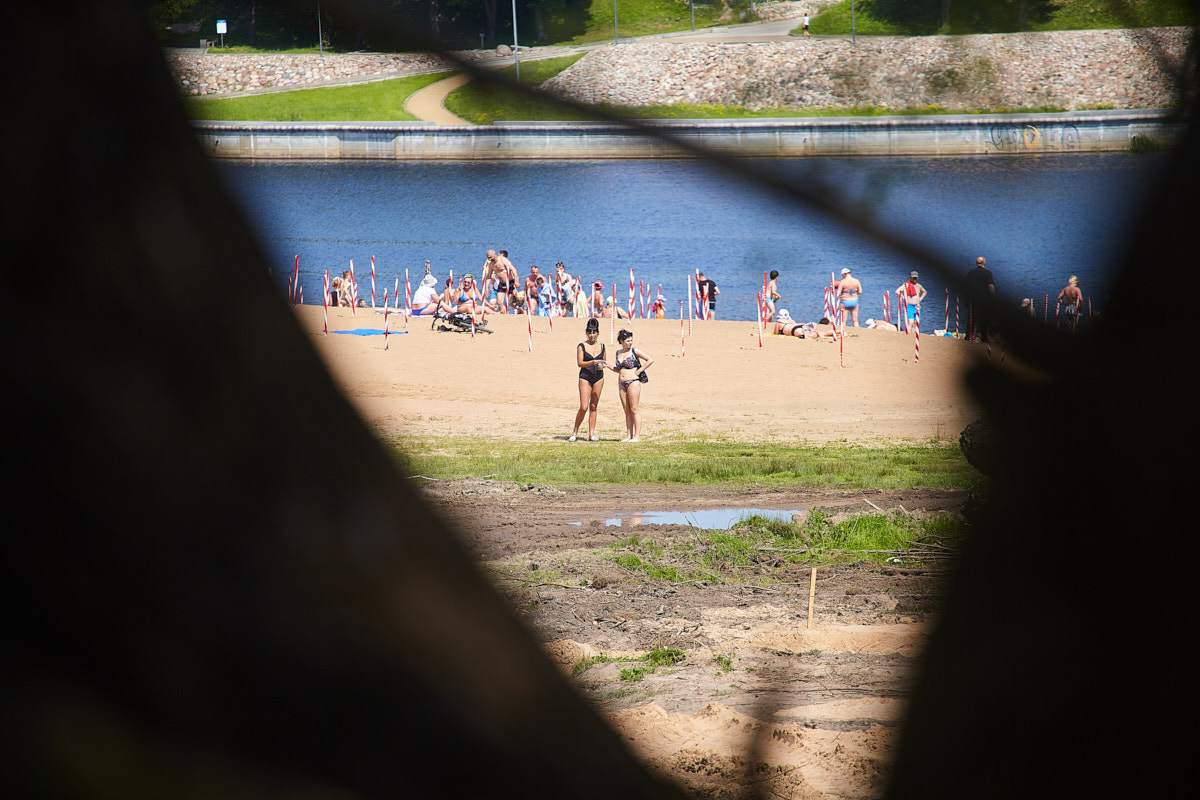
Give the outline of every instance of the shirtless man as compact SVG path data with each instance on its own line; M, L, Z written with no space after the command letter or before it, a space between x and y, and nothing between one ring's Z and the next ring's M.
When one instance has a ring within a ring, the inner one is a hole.
M838 297L841 307L849 313L853 327L859 327L858 320L858 312L859 298L863 290L860 282L852 277L850 268L843 268L841 272L842 278L838 285Z
M508 258L507 251L501 249L498 254L495 250L489 249L486 255L486 260L483 270L483 281L485 285L491 280L497 280L497 303L502 307L510 305L512 293L516 290L516 282L519 276L516 269Z
M1082 293L1078 286L1078 276L1071 275L1068 284L1057 296L1057 303L1061 305L1062 312L1058 322L1060 326L1064 324L1071 330L1075 330L1078 324L1078 320L1082 307L1083 298Z
M531 265L529 276L526 276L524 283L524 290L527 298L536 298L539 291L537 281L541 277L538 265Z
M896 289L896 293L907 309L906 314L907 324L910 329L915 323L916 315L922 301L927 295L927 291L918 281L918 272L912 271L908 280Z

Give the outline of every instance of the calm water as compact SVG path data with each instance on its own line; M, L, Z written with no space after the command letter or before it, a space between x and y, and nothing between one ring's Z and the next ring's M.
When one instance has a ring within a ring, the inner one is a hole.
M719 285L718 318L751 320L764 271L778 269L783 306L799 321L818 318L830 274L849 266L865 287L860 319L883 316L883 300L916 268L812 211L796 208L695 161L381 162L225 162L219 167L259 232L283 292L298 254L306 302L320 302L323 271L338 275L353 259L362 297L370 298L370 257L375 255L377 299L409 270L414 290L428 258L439 278L468 271L479 275L487 248L506 249L523 276L534 263L546 271L561 259L572 274L616 285L619 302L627 303L630 266L636 278L662 288L670 316L677 317L687 274L698 267ZM1108 154L1020 157L789 160L777 164L805 180L819 180L872 207L879 219L914 236L966 271L980 254L987 256L999 290L1009 298L1055 296L1073 273L1096 310L1104 308L1113 260L1119 256L1124 236L1164 160L1159 157ZM931 294L924 309L941 328L947 282L925 269L920 278Z

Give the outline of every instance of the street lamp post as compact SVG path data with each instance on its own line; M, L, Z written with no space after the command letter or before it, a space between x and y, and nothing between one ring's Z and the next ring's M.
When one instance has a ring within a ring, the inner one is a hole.
M618 23L618 15L617 0L614 0L614 44L619 44Z
M516 8L515 4L516 0L512 0L512 16L514 39L514 46L513 44L516 72L516 76L518 83L520 80L519 52Z

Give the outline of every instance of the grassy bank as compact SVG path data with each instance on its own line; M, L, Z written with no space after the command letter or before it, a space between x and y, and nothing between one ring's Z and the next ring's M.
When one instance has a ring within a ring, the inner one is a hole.
M441 479L468 477L563 486L593 483L719 484L773 486L797 485L827 487L894 489L919 487L975 489L981 482L978 473L966 462L957 446L937 445L869 448L853 446L814 446L758 443L751 445L731 441L667 439L630 445L614 441L568 443L561 440L529 443L498 439L458 438L406 439L396 443L405 475Z
M942 28L936 4L922 6L893 0L857 0L854 5L853 30L858 35L870 36L998 33L1002 32L1110 29L1193 25L1196 21L1187 0L1056 0L1052 3L1029 2L1030 17L1022 28L1018 26L1015 19L1015 4L980 5L979 10L967 5L958 8L951 6L951 25ZM851 1L845 1L829 7L811 20L810 33L816 35L850 35L852 30ZM798 20L795 35L803 32Z
M187 98L185 102L193 119L278 122L283 121L395 121L416 120L402 108L409 96L421 88L450 76L451 71L385 80L353 86L297 90L234 98Z

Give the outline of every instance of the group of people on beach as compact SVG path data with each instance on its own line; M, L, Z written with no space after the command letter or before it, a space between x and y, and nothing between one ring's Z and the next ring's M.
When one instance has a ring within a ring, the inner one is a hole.
M452 277L447 277L438 292L438 280L432 273L430 262L426 261L425 272L411 298L409 314L417 316L429 316L439 313L502 313L625 319L630 318L630 312L618 304L612 294L605 296L603 283L596 281L586 290L581 276L572 276L560 260L552 273L542 274L539 265L530 266L528 275L522 278L505 250L488 249L479 281L472 273L462 274L456 285ZM701 319L715 319L717 295L721 292L715 283L700 272L697 277L698 293L704 302ZM666 316L666 300L660 292L645 310L646 316L662 319Z
M854 277L850 268L842 268L840 280L834 280L830 289L835 305L832 321L827 315L818 324L831 326L829 330L820 330L817 323L797 323L786 308L776 309L781 297L778 290L779 271L772 270L763 294L761 310L766 332L803 338L834 338L838 321L859 328L859 306L863 291L862 283ZM984 256L978 256L975 267L966 272L963 284L966 294L968 314L967 338L987 343L994 335L995 278ZM1056 299L1055 327L1076 331L1084 311L1084 299L1077 276L1072 275ZM906 329L911 330L918 325L921 305L929 293L920 283L918 271L912 271L904 282L894 290ZM867 319L863 327L896 331L898 327L889 322ZM1021 303L1021 309L1032 316L1036 316L1033 298L1024 298ZM1099 315L1091 312L1090 317L1094 320Z

